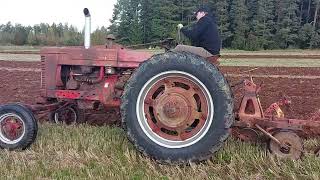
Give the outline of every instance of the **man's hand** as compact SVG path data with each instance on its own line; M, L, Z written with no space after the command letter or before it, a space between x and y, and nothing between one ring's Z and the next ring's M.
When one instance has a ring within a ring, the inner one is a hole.
M178 29L179 29L183 28L183 25L181 24L179 24L177 25Z

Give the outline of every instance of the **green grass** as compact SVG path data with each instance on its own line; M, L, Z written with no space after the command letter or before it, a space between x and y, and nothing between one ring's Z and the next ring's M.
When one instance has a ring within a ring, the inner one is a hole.
M238 50L226 49L222 49L221 51L221 55L227 55L244 54L263 55L310 55L318 55L320 54L320 50L305 50L297 49L279 50L269 50L251 51ZM148 52L154 54L162 53L165 51L162 49L157 48L153 49L141 49L137 51L141 51Z
M0 46L0 51L39 51L41 47L35 46Z
M320 53L319 49L306 50L300 49L288 49L282 50L284 49L274 50L268 50L250 51L241 50L227 49L222 49L221 52L221 54L256 54L270 54L274 55L274 54L278 55L291 54L320 54Z
M219 65L224 66L242 66L261 67L320 67L320 60L316 59L274 59L270 58L266 59L227 59L221 58L220 60L221 64Z
M35 61L40 61L40 55L34 54L8 54L0 53L0 60L11 61L33 61L37 62Z
M116 179L320 179L320 159L312 155L306 155L303 159L298 161L286 160L279 160L267 155L264 145L253 145L230 139L226 143L224 148L214 155L212 159L199 164L192 164L188 166L166 165L159 164L137 152L133 145L129 143L123 130L119 128L83 126L77 127L71 127L57 126L49 124L40 125L40 130L38 138L35 143L29 150L21 152L10 152L2 150L0 153L0 169L1 179L5 177L9 179ZM316 140L309 140L306 146L310 147L316 144L320 144Z

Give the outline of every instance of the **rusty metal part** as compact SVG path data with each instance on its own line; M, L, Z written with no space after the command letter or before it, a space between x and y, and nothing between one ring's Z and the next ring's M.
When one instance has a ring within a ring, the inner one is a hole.
M99 73L99 77L95 79L92 80L91 78L90 82L92 84L96 84L102 82L103 78L104 80L105 71L104 67L101 66L100 69Z
M301 136L305 137L314 136L320 136L320 121L314 120L319 118L320 112L316 112L310 120L297 119L279 118L275 116L267 116L263 113L260 101L259 102L258 93L261 88L254 84L253 81L245 80L244 82L245 92L240 106L239 111L236 115L239 120L234 123L233 127L243 128L247 128L245 127L251 128L258 129L263 132L263 130L259 129L256 125L260 126L259 127L267 130L272 129L283 129L292 130L298 132ZM291 103L287 98L278 104L283 105L289 104ZM267 136L269 135L264 132Z
M84 49L83 47L68 47L43 48L41 51L41 96L48 98L61 98L56 96L58 90L63 90L63 84L61 80L63 73L61 69L72 66L81 66L98 67L102 68L107 67L115 68L117 73L118 69L122 71L126 69L131 70L137 67L144 61L150 58L152 54L144 52L140 52L123 48L122 46L117 45L113 45L111 48L107 49L103 46L92 47L88 49ZM101 87L96 89L97 90L101 89ZM100 75L102 74L100 68ZM99 78L103 76L99 76L98 80Z
M259 141L259 135L257 131L252 128L233 128L232 130L232 134L235 138L236 137L242 141L247 142L251 142L255 143Z
M279 145L281 145L281 142L271 134L265 130L257 124L256 123L256 127L263 133L268 137L273 140L273 141Z
M279 107L282 106L289 106L291 104L291 100L288 100L290 99L286 96L284 96L277 102L272 104L268 107L264 113L267 116L274 116L274 114L275 114L277 118L284 118L285 115L284 114L281 108Z
M266 111L265 110L265 115L269 116L273 116L275 112L277 118L284 118L285 115L284 114L278 103L273 103L273 105L272 103Z
M245 90L239 110L238 115L240 118L241 119L263 118L264 116L261 104L258 96L257 95L261 88L261 86L257 86L252 80L245 80L243 81Z
M7 113L8 114L3 114L0 118L0 140L8 144L14 144L18 142L23 138L25 131L25 125L23 121L19 116L15 114Z
M303 150L303 144L301 139L298 135L293 132L287 132L283 131L275 134L274 137L278 142L277 142L272 139L269 144L270 152L274 154L278 157L283 158L288 158L296 160L300 158L302 156ZM279 142L281 143L279 145L278 141Z
M101 82L102 82L103 78L104 80L105 71L104 67L100 67L99 76L97 78L93 79L90 78L86 76L81 74L77 74L71 73L71 76L75 76L74 79L75 80L81 82L85 82L91 84L97 84ZM81 77L76 77L79 76Z
M145 112L149 125L156 134L163 138L174 141L182 141L190 138L197 134L201 130L205 123L208 115L206 98L201 89L193 82L185 78L179 77L167 77L154 84L146 96L145 101Z
M151 77L147 82L145 82L139 92L136 103L136 114L139 125L147 137L155 143L166 148L180 148L189 147L201 141L202 139L210 129L214 119L215 108L212 96L206 85L201 82L198 78L191 74L184 71L168 70ZM178 102L170 98L171 97L179 97ZM174 122L168 122L167 119L161 119L164 118L168 118L167 115ZM182 103L181 107L177 106L177 103ZM187 107L183 105L187 103Z
M61 102L57 102L45 104L44 103L33 105L28 104L24 104L24 106L25 106L33 112L36 113L43 111L53 111L59 108L59 107L67 105L68 102L62 101Z

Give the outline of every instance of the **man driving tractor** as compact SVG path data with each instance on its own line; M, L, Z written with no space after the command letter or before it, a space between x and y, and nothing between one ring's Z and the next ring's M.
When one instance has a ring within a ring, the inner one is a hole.
M205 58L212 63L216 65L219 64L218 60L220 53L221 42L218 29L214 15L209 7L204 6L198 9L195 13L196 18L198 22L192 27L185 27L181 24L178 25L179 30L187 37L191 40L192 46L184 45L179 45L173 50L178 51L186 51L191 53L196 54Z

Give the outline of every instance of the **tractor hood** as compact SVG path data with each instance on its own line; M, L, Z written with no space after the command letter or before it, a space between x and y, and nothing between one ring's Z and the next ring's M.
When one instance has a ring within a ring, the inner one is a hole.
M117 45L110 49L103 46L95 46L88 49L82 46L76 47L48 47L42 48L40 52L42 59L44 59L52 61L56 61L57 64L74 65L97 66L101 66L129 68L135 68L139 66L142 62L150 58L153 55L150 53L128 49L125 48L119 45Z

